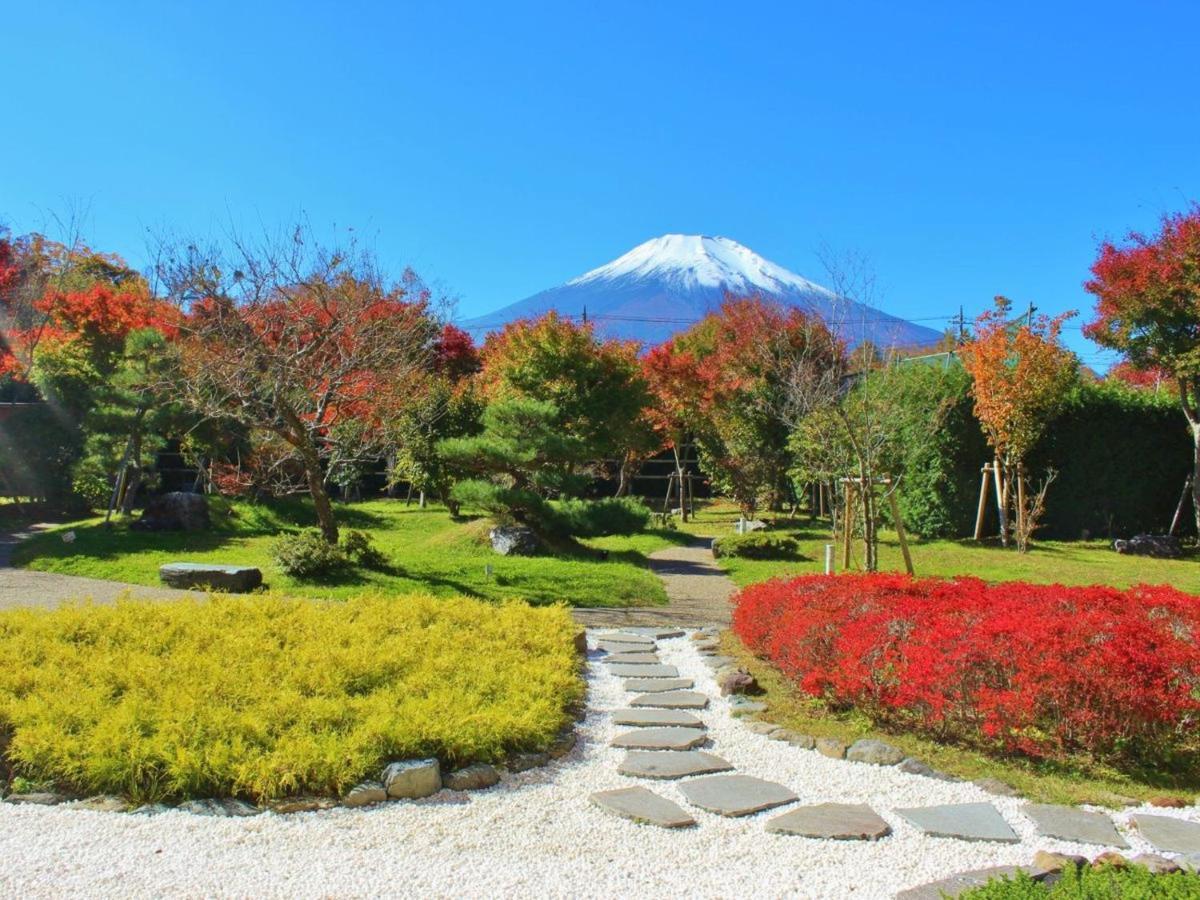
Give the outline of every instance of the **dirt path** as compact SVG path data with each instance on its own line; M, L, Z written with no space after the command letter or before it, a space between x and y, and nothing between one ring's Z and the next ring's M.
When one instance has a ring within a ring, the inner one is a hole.
M0 534L0 610L27 607L53 608L65 602L86 599L99 603L112 603L124 595L150 599L177 599L187 597L204 597L203 593L101 580L11 567L11 560L15 547L22 541L52 526L48 524L36 524L16 532Z
M711 538L696 538L691 544L658 550L649 556L650 568L663 582L669 601L668 605L659 607L634 607L614 609L575 609L574 613L576 620L590 627L675 625L690 626L709 624L726 624L730 621L731 609L729 601L736 589L734 584L716 563L711 552Z

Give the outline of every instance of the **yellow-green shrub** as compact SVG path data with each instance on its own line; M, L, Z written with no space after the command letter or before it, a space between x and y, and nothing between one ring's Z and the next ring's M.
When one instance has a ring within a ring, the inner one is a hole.
M306 792L339 793L393 759L436 755L447 765L499 760L509 752L543 749L570 719L569 707L583 696L572 640L574 629L566 609L427 597L365 597L345 602L292 601L267 596L164 603L125 601L113 606L77 606L51 611L19 610L0 614L0 745L8 734L7 756L17 775L79 791L122 793L141 800L227 795L260 800Z

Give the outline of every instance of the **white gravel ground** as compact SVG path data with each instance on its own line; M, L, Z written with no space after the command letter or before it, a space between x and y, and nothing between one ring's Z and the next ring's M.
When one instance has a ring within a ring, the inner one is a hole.
M637 825L591 806L589 793L641 783L616 774L623 752L606 747L616 730L607 714L628 702L620 682L598 664L590 666L589 712L572 755L546 768L509 777L497 788L472 794L445 792L423 801L395 803L372 809L233 819L208 818L173 812L151 817L0 804L0 896L234 896L605 897L889 897L899 890L972 868L1029 861L1038 848L1095 856L1101 848L1037 838L1017 799L995 798L970 785L945 783L884 768L836 761L753 734L729 715L706 666L685 638L660 642L661 656L713 698L711 708L703 712L715 751L745 773L779 781L797 792L801 802L867 802L891 824L895 834L876 843L822 841L764 833L764 821L788 807L741 819L727 819L688 807L674 783L643 782L693 812L699 826L678 832ZM926 838L891 811L899 807L982 800L994 803L1023 840L1018 846ZM1135 853L1152 849L1125 825L1134 808L1116 816ZM1200 809L1152 811L1200 822Z

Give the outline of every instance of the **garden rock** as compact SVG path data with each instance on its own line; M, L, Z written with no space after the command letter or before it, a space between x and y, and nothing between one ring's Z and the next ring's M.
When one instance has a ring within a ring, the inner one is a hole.
M1020 839L991 803L964 803L902 809L895 809L897 813L926 834L937 837L947 837L970 841L991 841L1007 843L1019 843Z
M746 728L753 733L766 736L771 735L781 730L781 727L773 723L758 721L746 722Z
M710 669L719 670L735 662L732 657L721 655L712 655L710 656L703 656L703 661Z
M897 766L898 769L909 774L918 775L948 782L957 782L961 780L935 769L919 759L908 757Z
M1088 858L1081 856L1062 854L1044 850L1040 850L1034 855L1033 864L1035 868L1048 872L1059 872L1069 868L1079 868L1088 864Z
M1200 824L1165 816L1139 814L1132 817L1133 825L1145 839L1161 851L1177 853L1200 853Z
M442 783L439 763L436 758L401 761L389 764L382 773L381 780L389 798L396 799L416 799L432 795L441 789Z
M733 766L720 757L701 751L630 751L618 768L619 773L627 776L654 779L676 779L732 770Z
M681 782L680 790L689 802L701 808L724 816L737 817L748 815L795 801L798 797L789 789L776 783L745 775L718 775Z
M897 894L895 900L944 900L944 898L956 898L968 891L986 884L992 879L1011 878L1022 872L1039 881L1046 874L1030 867L1008 866L996 866L987 868L963 872L938 881L903 891Z
M687 827L695 824L695 820L674 802L660 796L645 788L635 787L593 793L590 798L591 802L601 808L635 822L667 828Z
M489 540L494 551L500 555L509 556L533 556L541 551L541 541L533 530L524 526L499 526L489 531Z
M1182 556L1182 549L1178 539L1171 535L1161 535L1139 534L1128 540L1114 540L1112 549L1121 554L1148 556L1158 558L1178 558Z
M160 580L169 587L182 589L205 588L233 593L246 593L256 589L262 585L263 577L260 569L253 567L198 563L178 562L161 565L159 569Z
M129 815L138 816L152 816L164 813L170 812L171 808L161 803L154 803L140 806L132 811Z
M734 525L734 531L738 534L747 534L752 532L766 529L768 527L766 523L760 520L750 520L740 519Z
M642 708L638 709L617 710L613 716L613 724L628 726L653 727L671 727L704 728L703 722L697 716L682 710Z
M588 649L586 630L580 630L575 635L573 639L574 648L580 656L586 656Z
M576 745L577 741L577 734L573 731L565 731L556 737L546 752L551 759L560 759L570 753Z
M1108 816L1070 806L1029 803L1022 810L1035 824L1039 835L1072 842L1124 848L1129 846L1123 837L1119 834Z
M283 815L299 813L322 811L331 808L337 804L333 801L327 798L312 796L298 796L277 800L270 803L268 808L273 812Z
M1171 874L1182 871L1182 866L1178 863L1161 855L1149 853L1141 853L1130 860L1131 864L1143 866L1150 870L1155 875Z
M382 784L377 782L364 782L354 787L343 797L342 805L349 807L359 807L381 803L387 801L387 793Z
M1185 870L1200 874L1200 852L1185 854L1179 857L1178 861Z
M72 808L83 810L99 812L124 812L129 809L129 805L123 798L112 795L99 795L80 800L72 804Z
M1021 797L1020 792L1005 782L993 777L985 777L974 781L973 784L985 791L996 796L1013 797Z
M1186 799L1180 797L1170 796L1159 796L1152 798L1148 801L1149 805L1160 808L1169 808L1180 809L1185 808L1189 805Z
M59 793L47 791L30 792L10 794L5 798L5 802L17 805L31 805L52 806L67 802L70 798Z
M505 767L513 774L548 765L550 757L547 753L518 753L509 758Z
M899 764L904 758L904 753L897 748L883 741L872 739L861 739L852 744L846 751L845 758L850 761L883 766L890 766Z
M704 743L707 738L705 730L688 727L648 727L640 728L617 735L611 740L610 745L617 748L647 750L690 750Z
M455 791L468 791L485 789L500 783L500 773L494 766L483 763L476 763L446 774L443 778L443 784L447 789Z
M802 734L791 732L787 732L788 736L781 739L778 734L771 736L775 739L779 739L785 740L790 745L800 749L811 750L815 748L815 738L810 735Z
M821 754L833 759L844 759L847 751L848 747L844 742L831 738L823 737L815 739L815 749Z
M767 705L762 702L750 700L742 696L735 696L730 701L730 712L733 717L741 717L760 713L767 710Z
M218 817L245 817L257 815L261 810L243 801L232 799L198 799L187 801L179 805L178 810L195 815Z
M890 826L866 804L849 804L825 803L792 810L768 821L764 829L768 832L831 840L877 840L892 833Z
M149 499L140 518L129 525L132 530L157 532L164 531L199 531L207 529L210 524L208 505L204 495L182 492L172 492Z
M745 671L738 670L733 672L724 674L718 678L718 684L722 695L727 696L735 694L745 695L750 694L760 694L762 691L756 679Z

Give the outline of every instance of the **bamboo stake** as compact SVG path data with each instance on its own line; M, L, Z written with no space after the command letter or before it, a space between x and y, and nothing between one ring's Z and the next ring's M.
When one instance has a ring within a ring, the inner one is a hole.
M978 541L982 540L986 514L986 507L989 490L989 479L991 467L990 464L985 464L982 468L982 474L977 514L974 535L974 540Z
M889 492L889 498L890 506L907 572L911 576L915 574L904 527L901 517L896 497L894 492Z
M853 513L855 501L855 495L853 486L851 482L845 480L844 485L845 502L843 512L843 570L848 571L850 567L852 550Z

